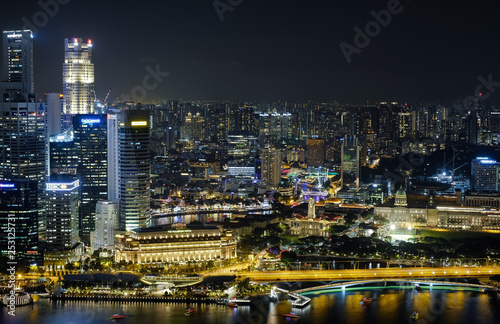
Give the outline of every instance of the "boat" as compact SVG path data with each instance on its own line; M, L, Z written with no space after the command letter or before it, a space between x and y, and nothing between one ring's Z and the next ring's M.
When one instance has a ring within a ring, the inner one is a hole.
M238 305L234 303L228 302L226 305L230 307L232 307L237 308L238 306Z
M30 294L27 293L22 291L15 291L15 293L14 294L10 294L4 295L2 299L1 298L2 303L6 306L21 306L28 305L32 303L33 303L33 299Z
M110 317L111 320L115 319L117 320L126 318L128 316L121 314L115 314Z
M186 308L185 315L188 316L193 315L196 311L196 309L194 308L188 308L187 310Z
M294 313L284 313L280 315L284 316L282 317L289 318L300 318L300 316Z
M411 314L410 318L414 320L417 320L419 318L419 314L418 311L415 311L415 312Z
M420 285L416 284L415 286L415 290L418 291L422 291L422 287L421 289Z
M360 304L364 305L369 304L373 301L372 298L363 298L360 303Z

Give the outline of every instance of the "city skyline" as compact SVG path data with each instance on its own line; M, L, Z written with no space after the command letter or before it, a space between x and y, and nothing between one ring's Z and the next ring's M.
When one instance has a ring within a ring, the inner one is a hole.
M66 1L45 8L34 2L25 11L26 1L6 4L1 14L2 30L17 29L30 24L34 27L35 67L36 91L40 99L44 93L62 92L62 69L64 37L88 37L94 41L95 86L97 98L104 98L110 88L112 100L130 97L134 87L142 86L144 77L154 71L166 74L145 96L145 102L157 99L272 101L276 100L297 101L336 101L358 105L383 101L419 102L435 100L448 104L472 95L479 84L489 94L488 103L494 104L498 99L495 92L498 64L494 54L498 45L494 41L499 27L494 24L494 1L481 1L473 6L437 4L429 1L385 1L327 4L316 2L309 4L282 2L268 3L261 1L236 1L237 5L223 10L213 5L224 1L209 1L195 5L170 1L159 3L148 1L142 3L124 2L119 6L94 2ZM365 46L355 41L358 29L366 32L366 26L374 28ZM393 10L389 18L383 14L391 5ZM109 15L125 18L116 20L105 19ZM381 21L378 29L372 22ZM96 21L97 15L105 18ZM135 24L126 23L133 19Z

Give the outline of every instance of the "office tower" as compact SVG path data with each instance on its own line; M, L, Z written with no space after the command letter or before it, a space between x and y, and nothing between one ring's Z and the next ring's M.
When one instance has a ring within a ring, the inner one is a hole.
M120 229L129 231L136 228L149 226L150 194L150 151L149 110L123 110L120 120L119 137L119 156L118 163L119 185L120 223Z
M292 138L292 114L286 112L282 113L274 112L259 113L259 137L262 139L266 137L270 140L266 142L275 143Z
M499 189L498 185L500 176L499 169L500 163L494 160L484 157L478 157L472 160L471 174L472 176L472 186L474 190L479 191L498 191Z
M93 238L91 244L91 249L92 251L96 250L100 248L110 250L114 250L115 230L118 229L118 214L119 210L118 206L118 202L114 201L100 201L96 203L95 220L95 229L93 233Z
M64 122L64 129L68 128L71 122L71 115L82 114L94 114L94 108L95 95L94 86L94 65L92 62L92 39L76 38L65 39L65 58L63 66L63 77L64 113L65 117Z
M13 92L20 93L26 96L34 93L33 60L33 39L31 30L17 30L13 31L3 31L3 58L2 62L3 72L3 79L6 83L2 86L8 86L9 92ZM1 89L2 94L8 89Z
M257 137L254 133L248 132L229 132L228 137L228 174L231 176L249 178L256 178L256 161L258 153L258 146Z
M323 166L325 159L325 143L324 139L315 138L311 138L307 140L307 162L308 166L319 167Z
M79 190L79 180L69 181L64 179L64 177L59 177L56 179L52 180L46 184L47 218L47 250L58 251L73 248L78 242L78 212Z
M39 234L39 238L43 240L45 236L44 199L46 168L46 140L45 142L46 131L45 114L42 106L34 102L20 102L9 101L0 103L0 180L7 180L28 179L38 182ZM12 95L8 97L12 100Z
M240 131L258 133L258 116L255 112L255 106L246 104L242 106L228 106L229 113L227 115L229 122L229 130L231 131L242 132Z
M0 182L0 250L3 255L8 255L9 248L15 248L15 254L16 260L23 259L31 264L38 263L42 260L41 253L37 250L38 240L38 193L37 182L25 179L6 182ZM14 241L15 245L9 244L9 239ZM9 237L10 232L13 236Z
M489 130L493 133L500 133L500 112L494 111L489 114L488 122Z
M81 201L79 212L79 219L80 237L84 243L90 244L90 232L94 230L96 203L101 200L107 200L108 196L107 179L107 120L106 115L75 115L73 119L74 141L76 145L79 160L78 169L78 173L80 181Z
M49 176L58 175L64 175L71 179L76 180L78 177L77 171L78 171L79 158L76 144L74 138L73 129L71 128L61 133L49 137Z
M45 99L46 105L47 127L47 136L57 135L61 133L62 112L63 104L63 95L59 93L47 93Z
M269 188L275 189L279 186L281 179L281 165L283 157L283 154L281 150L272 148L261 149L261 155L260 153L261 161L261 186Z
M119 130L121 110L117 109L110 109L107 116L107 150L108 154L107 158L108 172L108 200L113 201L119 200L119 166L118 162L119 154Z
M191 112L185 117L184 126L184 139L191 141L201 141L205 139L205 127L206 123L205 119L199 112L193 115Z
M350 189L356 190L359 189L360 173L360 147L356 136L345 136L343 140L341 156L341 188L349 190Z

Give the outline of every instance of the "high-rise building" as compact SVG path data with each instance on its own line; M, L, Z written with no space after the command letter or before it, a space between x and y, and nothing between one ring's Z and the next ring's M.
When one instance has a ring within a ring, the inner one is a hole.
M31 30L17 30L13 31L3 31L3 58L2 62L3 70L3 81L5 81L4 86L9 85L8 92L17 92L26 95L34 93L33 60L33 38ZM1 89L3 94L7 89Z
M256 161L258 153L258 147L257 136L251 132L229 132L227 142L228 140L228 156L229 160L228 165L228 172L229 176L249 178L256 178Z
M120 229L129 231L137 228L149 226L150 194L150 131L149 110L130 109L132 110L122 110L122 117L120 118L119 139L119 156L118 163L119 185L120 223Z
M81 200L79 211L79 219L80 237L85 244L90 244L90 232L94 230L95 220L96 202L103 200L107 200L108 195L107 180L107 120L106 115L75 115L73 119L74 140L77 148L77 153L79 161L78 166L78 175L80 180Z
M261 155L260 153L261 161L261 186L269 188L276 188L279 186L281 179L281 165L283 157L283 153L281 150L272 148L261 149Z
M341 157L341 188L347 190L351 189L355 190L359 189L360 181L360 147L356 136L345 136L343 139Z
M499 179L500 173L499 171L500 163L494 160L484 157L479 157L472 160L472 166L471 170L472 180L472 186L474 190L479 191L499 191Z
M50 136L49 143L49 176L56 175L64 175L74 180L78 178L77 172L78 170L79 158L76 144L74 138L73 129L71 128L59 134Z
M100 201L96 204L95 221L95 230L93 233L93 238L91 241L91 247L92 251L96 250L100 248L110 250L114 250L115 230L118 229L118 214L119 210L118 206L118 202L112 201Z
M47 126L47 136L57 135L61 133L62 114L63 102L63 95L59 93L47 93L45 100L46 104Z
M307 141L307 162L308 166L319 167L323 166L325 159L325 143L324 139L314 138L309 138Z
M94 113L95 92L94 89L94 65L92 62L92 40L83 38L71 38L65 40L65 59L63 65L63 77L64 113L65 117L64 122L64 128L68 128L71 122L71 115L82 114L90 114Z
M39 235L42 241L45 237L44 198L46 167L46 140L45 142L46 131L45 114L42 106L34 102L17 102L10 101L6 102L0 102L0 180L8 180L27 179L36 181L38 185L39 229Z
M108 200L115 201L119 200L119 166L118 162L119 154L119 130L121 111L118 109L110 109L107 116L107 146L108 158L107 162L108 168Z
M23 259L31 264L41 262L41 252L37 250L38 240L38 193L37 182L25 179L7 182L0 182L0 248L1 254L6 255L10 253L15 252L16 259ZM15 245L9 244L9 240L15 242Z
M64 250L73 248L78 242L78 212L79 190L79 180L69 181L58 178L63 181L51 181L46 184L47 216L47 249L54 251Z

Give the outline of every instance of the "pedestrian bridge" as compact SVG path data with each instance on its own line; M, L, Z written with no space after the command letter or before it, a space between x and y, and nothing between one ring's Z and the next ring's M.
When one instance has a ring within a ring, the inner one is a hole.
M396 282L400 285L407 285L408 287L413 289L417 284L423 289L432 289L438 287L446 287L450 289L455 289L457 288L482 292L489 292L487 291L497 292L498 288L491 286L485 285L464 283L441 281L420 279L416 280L412 279L378 279L376 280L362 280L342 282L333 283L325 285L302 289L295 290L294 293L302 295L306 295L324 293L332 292L340 289L343 291L351 287L361 286L384 283L384 286L373 286L369 288L388 288L387 283L392 283Z

